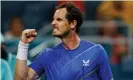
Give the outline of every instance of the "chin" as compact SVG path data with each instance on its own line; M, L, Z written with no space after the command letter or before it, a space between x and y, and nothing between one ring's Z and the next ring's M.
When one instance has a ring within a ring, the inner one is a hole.
M54 34L53 32L52 36L60 38L63 36L59 34Z
M52 34L52 36L56 37L60 37L62 35Z

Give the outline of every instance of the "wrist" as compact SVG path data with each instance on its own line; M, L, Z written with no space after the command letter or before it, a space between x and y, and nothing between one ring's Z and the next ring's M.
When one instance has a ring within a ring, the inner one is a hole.
M19 41L23 44L28 44L30 43L25 40L24 40Z
M27 60L28 51L29 45L29 44L24 43L21 41L20 40L18 47L18 49L16 58L20 60Z

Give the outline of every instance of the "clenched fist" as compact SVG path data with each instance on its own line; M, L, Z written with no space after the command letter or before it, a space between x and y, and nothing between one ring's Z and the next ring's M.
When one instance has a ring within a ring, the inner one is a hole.
M37 34L36 30L34 29L27 29L22 32L21 41L26 44L30 43L31 42L36 38Z

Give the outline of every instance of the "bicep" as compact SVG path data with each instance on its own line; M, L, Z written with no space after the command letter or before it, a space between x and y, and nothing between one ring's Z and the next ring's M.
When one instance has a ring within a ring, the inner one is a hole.
M40 53L32 63L28 66L29 68L28 67L28 72L29 78L34 79L41 77L41 76L45 71L45 61L47 61L44 55L45 51L44 49L44 51Z
M32 68L28 68L28 78L27 76L28 80L35 80L39 78L39 77L36 72L36 70L35 72Z
M38 56L37 57L28 67L29 67L28 72L28 73L30 76L38 75L40 77L44 72L45 67L44 69L45 63L44 65L45 61L44 63L44 58L42 54ZM31 73L35 73L33 74L31 75Z

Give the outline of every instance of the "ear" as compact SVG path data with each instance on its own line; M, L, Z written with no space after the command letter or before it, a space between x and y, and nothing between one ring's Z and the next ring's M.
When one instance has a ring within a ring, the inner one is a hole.
M76 20L73 20L70 25L71 29L72 29L76 28L77 22Z

